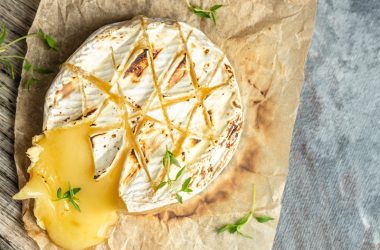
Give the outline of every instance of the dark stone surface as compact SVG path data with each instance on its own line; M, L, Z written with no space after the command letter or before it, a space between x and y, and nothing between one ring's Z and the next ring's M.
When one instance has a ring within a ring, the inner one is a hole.
M288 181L285 190L280 221L273 249L380 249L380 1L343 0L338 1L322 0L318 2L316 27L305 71L306 76L299 110L294 131L290 160Z

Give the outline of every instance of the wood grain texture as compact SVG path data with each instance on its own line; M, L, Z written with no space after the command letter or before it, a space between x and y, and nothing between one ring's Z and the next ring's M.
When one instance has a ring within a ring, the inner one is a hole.
M24 229L21 219L21 204L11 198L18 190L17 178L13 155L14 151L13 147L14 139L14 123L17 93L17 89L19 84L22 61L15 61L16 80L12 79L7 71L0 67L0 164L0 181L1 185L0 190L0 249L4 250L11 249L35 249L36 245L27 235ZM8 40L13 40L26 34L33 21L40 0L2 0L0 3L0 21L5 23L8 30ZM25 42L20 42L11 48L9 53L14 54L24 55L26 51L26 46Z

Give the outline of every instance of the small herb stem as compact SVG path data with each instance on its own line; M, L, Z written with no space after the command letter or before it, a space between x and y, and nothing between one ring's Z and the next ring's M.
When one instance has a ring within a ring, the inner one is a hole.
M29 37L36 36L37 34L35 33L31 33L33 34L29 34L21 37L9 43L4 45L5 46L1 46L4 48L9 47L14 44Z
M185 0L186 3L189 8L193 8L192 7L189 2L189 0Z
M195 7L191 5L189 1L190 0L185 0L186 4L187 4L188 8L192 9ZM208 10L203 10L202 8L203 13L204 12L210 13L212 11Z
M253 184L252 199L252 206L251 210L252 214L254 214L256 207L256 188L255 184Z
M0 59L11 58L15 58L23 60L25 60L25 57L13 55L11 56L0 56Z

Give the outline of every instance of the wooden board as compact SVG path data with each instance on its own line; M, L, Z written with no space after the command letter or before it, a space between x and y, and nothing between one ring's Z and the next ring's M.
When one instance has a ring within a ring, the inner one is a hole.
M21 219L21 209L20 202L15 201L11 198L18 190L17 176L13 156L14 150L13 146L14 140L14 123L17 93L17 89L19 84L22 63L20 60L15 62L16 80L11 78L9 73L0 67L0 184L0 249L4 250L11 249L36 249L36 244L26 234ZM8 39L13 40L26 34L33 21L40 0L2 0L0 3L0 21L5 23L8 30ZM11 48L10 53L15 54L24 55L26 51L26 46L25 42L20 42Z

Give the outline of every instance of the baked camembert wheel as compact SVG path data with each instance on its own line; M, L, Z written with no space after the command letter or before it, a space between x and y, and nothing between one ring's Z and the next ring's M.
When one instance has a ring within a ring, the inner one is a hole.
M204 190L223 169L231 158L237 146L242 129L243 116L239 91L232 67L224 54L200 31L184 23L168 20L139 17L132 20L106 26L93 33L76 52L65 62L46 95L44 114L44 134L33 138L34 146L27 151L32 163L28 169L30 180L14 198L19 199L35 198L34 213L40 227L45 229L53 242L66 249L80 249L95 245L105 240L111 227L117 221L117 211L142 212L178 202L182 203Z

